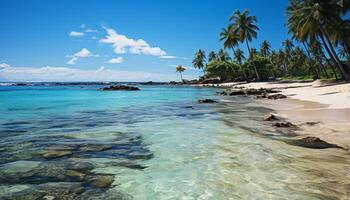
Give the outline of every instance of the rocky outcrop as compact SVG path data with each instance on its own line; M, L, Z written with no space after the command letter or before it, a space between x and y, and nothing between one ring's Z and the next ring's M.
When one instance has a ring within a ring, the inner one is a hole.
M273 126L279 128L298 128L298 126L290 122L278 122L273 125Z
M270 99L274 100L287 98L287 96L279 93L279 94L268 95L267 98Z
M131 91L135 91L140 90L139 88L131 86L121 85L114 85L116 86L111 86L102 88L99 90L108 91L115 91L122 90Z
M201 82L199 83L204 84L217 84L221 82L221 79L217 77L218 78L208 78L204 80Z
M334 148L342 148L334 144L331 144L316 137L306 137L301 139L295 140L288 140L287 143L298 146L309 148L317 149Z
M202 99L198 100L198 103L216 103L217 101L210 99Z
M278 121L279 119L279 118L272 114L268 114L270 115L264 117L264 121Z

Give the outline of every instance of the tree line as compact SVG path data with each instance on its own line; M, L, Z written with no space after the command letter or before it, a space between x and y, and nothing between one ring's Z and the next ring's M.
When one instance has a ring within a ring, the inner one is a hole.
M202 79L207 78L218 77L223 81L261 81L274 80L278 78L312 78L317 79L321 78L343 80L350 80L350 21L349 17L350 7L350 0L290 0L289 4L286 11L287 15L287 21L286 25L292 38L283 41L281 50L273 50L269 41L264 40L257 49L251 46L251 41L257 38L259 30L256 16L250 14L249 10L240 11L236 10L229 19L229 23L226 28L223 28L220 33L220 39L223 43L223 48L217 52L211 51L207 54L201 48L196 52L192 62L194 67L204 71L204 75ZM239 48L240 44L246 45L248 56Z

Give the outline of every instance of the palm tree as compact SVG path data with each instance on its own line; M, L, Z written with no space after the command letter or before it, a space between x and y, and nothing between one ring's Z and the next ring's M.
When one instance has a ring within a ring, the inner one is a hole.
M234 47L239 45L239 40L238 36L235 32L232 24L229 24L227 28L223 28L221 33L220 34L220 40L224 42L224 47L225 49L228 48L232 49L233 53L234 51Z
M214 51L211 51L208 56L208 61L209 63L216 60L217 58L217 57Z
M217 60L225 62L228 62L230 59L231 61L231 59L227 52L222 49L221 48L217 54Z
M334 36L334 33L339 32L334 27L342 24L343 20L341 16L344 12L344 8L335 0L292 0L290 4L287 9L288 21L288 26L289 30L293 33L294 37L299 39L301 41L310 40L310 42L318 38L320 39L324 47L332 61L337 65L345 79L350 80L350 73L346 70L346 66L342 63L334 47L335 46L334 37L332 42L332 36Z
M200 49L199 49L197 53L196 52L195 57L193 61L192 62L195 68L200 69L202 69L203 71L205 64L205 60L206 56L204 51Z
M245 80L248 80L246 75L245 71L242 66L243 62L243 60L245 60L244 52L239 48L237 48L237 49L234 53L234 57L237 61L239 64L241 70L244 76Z
M186 70L183 66L180 65L176 67L176 72L180 73L181 79L183 81L182 73Z
M250 14L248 10L241 12L237 9L230 18L230 21L232 21L233 25L234 32L236 33L239 39L242 43L246 42L247 47L249 54L251 54L251 50L249 44L253 39L257 37L257 32L259 29L256 24L257 20L257 16L252 16L248 15ZM254 68L256 74L257 80L261 80L255 65Z
M285 63L285 69L286 71L288 67L290 62L291 57L291 53L293 50L294 45L292 41L288 39L286 39L286 40L282 42L282 46L284 47Z
M268 41L264 40L266 41L263 41L260 47L260 51L262 56L267 57L270 55L271 51L271 45Z

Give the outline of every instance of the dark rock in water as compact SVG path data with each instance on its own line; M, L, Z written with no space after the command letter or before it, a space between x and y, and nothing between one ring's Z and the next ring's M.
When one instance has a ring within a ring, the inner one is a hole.
M209 78L202 81L201 84L217 84L221 82L221 80L218 76L217 78Z
M217 101L210 99L201 99L197 101L200 103L216 103Z
M105 188L111 186L114 180L114 176L110 175L90 175L86 177L86 179L90 184L91 186L101 188Z
M48 150L46 151L41 154L43 158L50 159L63 157L72 155L73 154L72 151L68 150Z
M106 91L111 91L122 90L133 91L140 90L139 88L131 86L119 85L115 85L117 86L111 86L102 88L101 90Z
M182 85L184 83L179 82L171 81L167 84L172 85Z
M279 91L271 89L262 88L258 89L250 89L238 88L240 89L235 89L231 91L226 91L228 92L223 93L223 95L227 94L231 96L242 95L257 95L258 98L267 98L267 94L274 93L280 92Z
M272 95L268 95L267 98L270 99L276 100L279 99L287 98L287 96L282 94L274 94Z
M200 82L199 81L194 79L195 80L183 80L183 83L186 84L199 84Z
M290 122L282 123L284 122L278 123L280 122L276 123L272 126L279 128L297 128L298 126L294 124L293 124Z
M242 95L246 95L246 92L243 90L235 90L237 91L232 91L227 95L231 96Z
M321 138L313 137L306 137L301 139L295 140L288 140L287 143L298 146L309 148L319 149L332 148L340 148L340 147L334 144L327 143L327 142L320 139Z
M313 126L319 124L321 122L307 122L304 124L311 126Z
M223 92L219 93L220 95L224 95L225 96L229 94L225 91L221 91Z
M271 114L270 114L264 118L264 121L278 121L279 120L275 115Z
M85 191L80 183L58 182L54 182L56 183L49 183L41 184L25 190L16 193L10 194L12 195L4 198L4 199L15 200L13 199L24 200L31 200L35 199L46 200L74 200L81 193Z
M88 145L80 147L79 150L82 152L97 152L106 150L111 148L113 146L107 145L102 145L104 144L100 145L94 144L92 145Z
M193 109L193 106L186 106L183 108L192 109Z
M84 179L86 175L87 174L82 173L78 171L72 170L67 170L65 174L65 176L73 178L75 178L81 181L84 180Z

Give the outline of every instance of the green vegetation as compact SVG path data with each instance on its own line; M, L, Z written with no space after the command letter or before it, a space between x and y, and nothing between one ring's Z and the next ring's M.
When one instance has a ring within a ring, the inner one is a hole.
M263 81L281 79L289 80L292 79L337 79L350 80L350 15L345 13L350 12L350 0L290 0L288 7L286 11L288 20L286 25L292 38L284 40L282 44L282 49L276 50L271 49L271 43L266 40L262 42L258 49L251 47L250 42L254 39L258 37L257 17L250 14L248 10L242 11L236 10L229 19L229 23L227 27L222 29L220 34L220 39L223 43L223 48L216 53L212 50L208 55L207 63L205 52L200 49L195 55L193 62L194 67L200 69L204 70L204 78L220 77L221 81ZM244 55L244 53L239 47L240 44L246 44L248 55ZM232 52L232 56L225 50Z

